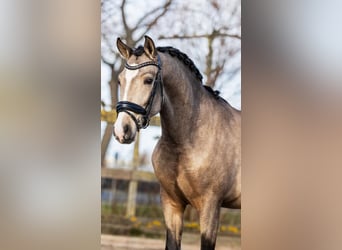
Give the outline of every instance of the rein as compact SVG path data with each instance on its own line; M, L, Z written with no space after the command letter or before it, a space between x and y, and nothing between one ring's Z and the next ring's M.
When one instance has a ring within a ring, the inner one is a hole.
M117 103L116 108L117 114L124 112L128 114L134 122L136 124L137 130L148 128L150 119L150 115L152 108L158 85L159 85L161 93L161 98L163 103L163 86L161 74L161 68L162 64L159 54L157 57L157 63L153 61L144 62L138 65L129 65L126 61L125 68L129 70L136 70L148 66L154 66L158 67L158 69L149 98L148 97L147 106L143 107L135 103L127 101L121 101ZM142 115L143 121L139 121L136 117L132 112L138 115Z

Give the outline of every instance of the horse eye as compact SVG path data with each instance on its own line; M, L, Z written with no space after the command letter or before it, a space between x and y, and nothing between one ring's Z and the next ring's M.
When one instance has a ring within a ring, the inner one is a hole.
M118 84L120 87L121 84L119 80L118 79Z
M153 79L151 78L147 78L144 80L144 84L152 84L153 83Z

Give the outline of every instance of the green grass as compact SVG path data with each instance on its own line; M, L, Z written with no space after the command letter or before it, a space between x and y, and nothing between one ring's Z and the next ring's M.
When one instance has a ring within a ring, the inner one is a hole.
M227 212L222 214L220 220L222 225L223 224L229 225L240 226L241 224L241 214L242 213L233 211L229 211Z
M109 215L113 214L120 215L124 216L126 212L126 205L120 204L111 205L109 204L101 204L101 211L102 215Z
M136 216L139 217L151 218L162 219L163 217L162 208L158 205L138 205L136 208ZM123 216L125 216L126 212L126 205L122 204L113 204L115 205L107 204L103 204L102 203L101 208L102 215L109 215L113 214Z
M136 209L136 216L129 218L125 217L126 211L126 204L102 204L101 208L102 210L102 232L107 233L123 235L140 236L151 238L158 238L163 236L165 226L161 206L157 205L138 205ZM224 235L239 236L241 228L241 216L240 212L232 210L223 210L221 214L220 225L220 233ZM196 216L187 216L184 219L184 232L198 233L200 228L197 213ZM232 232L233 228L236 232Z
M163 213L161 207L157 205L141 205L137 207L136 212L136 216L138 217L155 218L163 218Z

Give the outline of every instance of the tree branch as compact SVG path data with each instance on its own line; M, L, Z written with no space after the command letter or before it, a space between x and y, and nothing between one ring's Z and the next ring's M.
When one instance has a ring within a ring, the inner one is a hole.
M137 40L137 41L141 40L144 36L158 21L161 17L165 15L165 14L168 10L172 2L172 0L169 0L159 9L163 9L163 11L158 15L149 23L145 25L146 27L145 31L143 33ZM138 24L136 28L140 28L138 26Z
M164 36L162 35L157 38L161 40L164 39L190 39L203 38L207 38L213 35L211 34L202 34L198 35L194 34L196 35L180 35ZM241 40L241 36L237 34L231 34L219 32L218 31L215 35L215 37L220 37L218 36L225 37L229 37L239 39Z
M101 40L105 42L106 46L109 50L110 52L114 54L116 53L113 49L113 45L112 45L110 40L106 34L101 34L102 38Z
M122 3L120 7L121 11L121 15L123 24L124 26L124 30L126 31L130 30L130 29L127 23L126 18L125 8L126 0L122 0Z
M101 55L101 59L103 63L107 65L112 69L114 67L114 63L112 63L110 62Z
M167 7L171 4L172 0L168 0L164 5L156 7L156 8L148 12L137 21L137 26L132 30L134 31L140 27L139 24L142 23L143 23L144 19L145 19L149 16L152 15L158 11L162 9L169 8Z

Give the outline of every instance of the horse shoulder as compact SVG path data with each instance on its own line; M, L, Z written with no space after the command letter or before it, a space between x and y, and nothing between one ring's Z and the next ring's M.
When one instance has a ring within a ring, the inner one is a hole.
M159 141L154 149L152 156L152 162L155 174L158 179L162 184L166 182L170 182L170 181L175 179L176 175L177 157L175 153L170 148L167 143L166 143L161 140L159 140Z

